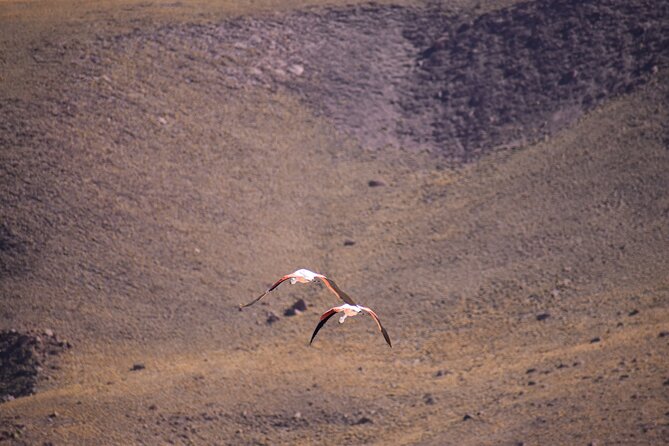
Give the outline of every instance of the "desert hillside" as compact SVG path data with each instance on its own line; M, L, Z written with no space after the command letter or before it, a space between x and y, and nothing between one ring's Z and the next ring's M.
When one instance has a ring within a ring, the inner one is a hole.
M301 0L145 2L0 1L0 402L0 445L150 444L601 445L656 445L669 443L669 24L669 5L651 1L343 1ZM301 267L332 277L354 300L376 311L394 344L389 349L370 317L330 320L309 345L320 315L341 302L320 283L282 285L254 306L238 310L282 276ZM289 310L302 298L305 310Z

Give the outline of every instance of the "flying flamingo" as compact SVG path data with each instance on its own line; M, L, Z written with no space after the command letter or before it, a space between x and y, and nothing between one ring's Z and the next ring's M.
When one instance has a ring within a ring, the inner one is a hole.
M305 269L298 269L295 272L285 275L277 281L261 295L247 304L243 305L240 304L240 308L244 308L254 304L276 288L282 283L289 279L291 284L300 283L309 283L317 278L323 281L327 288L345 303L351 305L356 305L351 298L336 285L334 281L321 274Z
M352 317L357 315L364 311L370 315L375 321L385 340L391 348L392 345L388 334L382 325L376 313L369 308L354 304L346 303L337 307L333 307L322 315L318 324L311 337L310 344L312 343L317 333L328 320L336 313L343 312L343 314L339 319L340 324L344 322L347 317Z

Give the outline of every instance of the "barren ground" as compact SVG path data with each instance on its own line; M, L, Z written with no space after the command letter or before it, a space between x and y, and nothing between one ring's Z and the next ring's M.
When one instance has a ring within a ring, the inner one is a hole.
M0 1L0 346L2 350L0 444L183 444L656 445L669 443L669 112L669 5L650 1L385 1L372 4L352 1L152 2ZM326 324L312 346L307 343L320 314L338 302L321 284L282 286L258 304L240 312L237 305L253 298L280 276L303 266L329 275L355 299L377 311L394 343L390 350L367 317ZM293 317L283 312L301 297L308 309Z

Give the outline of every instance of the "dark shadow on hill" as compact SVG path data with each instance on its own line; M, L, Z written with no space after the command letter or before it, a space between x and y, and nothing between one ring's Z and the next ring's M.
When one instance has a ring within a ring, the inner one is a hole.
M666 66L669 55L669 4L651 1L629 2L618 0L585 1L553 0L521 3L509 8L483 15L474 20L445 20L435 35L431 33L432 23L406 35L423 50L418 58L420 69L413 74L409 89L411 93L402 104L411 134L420 134L426 121L430 123L432 147L463 159L470 159L492 147L534 140L553 133L569 125L585 112L613 96L627 92L647 80L662 67Z
M524 144L557 132L595 106L650 79L669 60L669 4L663 2L610 0L583 2L575 0L555 0L544 2L526 2L475 17L450 15L439 6L420 9L372 4L341 9L311 10L267 17L244 17L216 25L163 28L149 35L133 34L125 41L126 51L146 53L147 47L137 41L149 41L177 53L190 54L182 81L196 82L197 65L214 65L222 87L243 88L252 85L273 89L288 89L301 97L315 112L331 119L339 129L354 137L367 147L399 146L411 149L427 149L458 162L470 160L495 147Z
M243 90L251 86L296 93L315 113L328 118L343 132L357 139L364 147L379 148L389 145L415 150L427 149L456 162L477 159L481 154L500 147L521 145L555 133L595 106L650 79L655 72L669 65L669 2L609 0L592 1L554 0L519 3L507 8L483 14L452 15L440 5L421 8L373 4L333 9L310 9L279 14L242 17L211 25L194 24L139 28L126 35L100 36L96 41L81 45L77 65L81 78L103 79L119 54L148 64L135 80L155 84L161 77L171 83L183 83L218 94L227 90ZM43 50L59 51L57 45L48 45Z

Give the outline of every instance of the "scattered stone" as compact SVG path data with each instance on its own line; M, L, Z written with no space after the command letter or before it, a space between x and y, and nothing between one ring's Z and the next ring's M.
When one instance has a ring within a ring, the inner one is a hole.
M669 386L669 379L666 379L663 383L664 386Z
M528 381L527 385L529 386L533 386L537 384L536 383L535 381Z
M451 374L451 372L447 370L439 370L434 373L434 377L442 377L446 375Z
M566 278L563 279L557 282L557 285L560 287L566 287L564 288L571 286L572 282L570 279Z
M60 415L55 411L54 411L47 416L50 418L56 418Z
M636 309L634 309L628 313L628 316L634 316L638 314L640 312Z
M595 337L590 340L590 343L597 343L601 341L600 337Z
M137 371L145 369L145 365L142 363L134 363L130 370L131 371Z
M550 316L550 314L548 313L541 313L537 315L536 318L539 321L543 321L549 318Z
M302 312L306 311L307 307L306 302L302 299L298 299L291 307L287 308L284 312L284 316L293 316L301 314Z
M368 186L371 187L381 187L386 186L386 183L384 181L380 180L369 180L368 182Z
M467 421L473 419L473 417L468 414L465 414L463 417L463 421Z
M356 244L356 241L351 239L345 239L343 243L344 246L352 246Z
M280 318L273 312L271 311L267 313L267 317L266 322L271 325L272 324L280 320Z
M430 405L434 405L436 402L435 398L430 394L429 393L424 395L424 400L425 404Z
M363 416L353 423L354 425L369 424L373 424L373 420L368 417L364 416Z
M669 331L662 331L658 334L658 338L663 338L669 336Z
M526 370L526 374L530 374L536 372L536 369L534 368L530 368Z
M293 74L297 76L301 76L304 72L304 68L303 66L298 64L295 64L288 67L288 71Z
M299 412L297 412L293 415L293 419L296 419L297 420L302 418L302 416L301 412L297 411Z
M43 332L44 335L50 337L54 337L54 332L50 329L45 329Z

